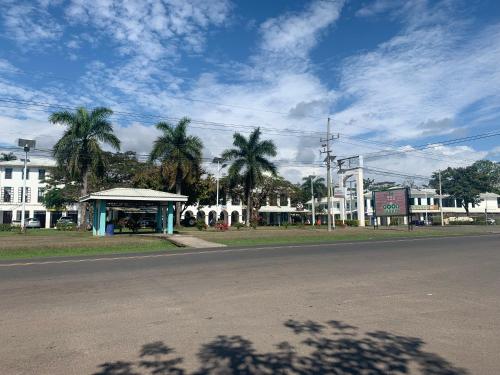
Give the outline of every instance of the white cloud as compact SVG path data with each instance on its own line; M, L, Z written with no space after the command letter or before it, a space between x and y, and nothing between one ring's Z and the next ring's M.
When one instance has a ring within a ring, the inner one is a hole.
M197 51L202 49L204 40L203 31L211 25L222 25L230 9L229 3L225 0L218 0L207 2L199 0L184 1L180 0L160 1L151 0L134 2L115 0L102 0L90 2L83 0L72 0L66 11L67 18L70 22L77 23L85 22L93 26L113 39L117 43L124 54L130 55L139 54L149 59L154 60L174 55L178 49L189 49Z
M398 0L374 0L368 4L361 7L356 13L357 16L362 17L369 17L374 16L395 8L402 3Z
M7 1L4 5L4 9L2 12L2 17L5 30L5 37L12 39L23 49L36 48L40 48L55 41L62 35L63 27L59 25L46 9L42 6L38 6L35 4L25 3L21 3L13 1Z
M287 14L265 21L260 28L263 38L261 47L265 51L278 53L293 56L304 56L317 44L320 34L329 26L333 24L338 18L344 2L343 0L331 1L318 0L309 4L308 8L303 12L296 14Z

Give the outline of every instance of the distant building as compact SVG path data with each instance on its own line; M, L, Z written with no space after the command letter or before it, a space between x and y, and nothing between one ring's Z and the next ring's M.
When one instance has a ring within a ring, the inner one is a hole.
M77 206L68 207L63 211L48 210L42 203L42 199L46 185L44 181L49 172L50 168L55 166L55 161L48 159L40 159L30 158L27 171L26 180L26 203L25 218L37 218L40 222L42 227L47 228L54 227L58 219L63 215L73 217L74 221L78 220ZM23 160L0 161L0 224L3 223L9 224L16 220L21 220L22 208L22 196L24 165Z

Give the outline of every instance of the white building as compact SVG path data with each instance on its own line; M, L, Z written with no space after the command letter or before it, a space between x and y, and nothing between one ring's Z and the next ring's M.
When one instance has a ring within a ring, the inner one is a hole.
M76 206L69 207L64 211L57 211L47 210L41 202L46 184L44 180L50 168L55 166L55 162L48 159L40 159L30 158L27 171L26 180L26 193L25 218L33 217L39 219L42 227L48 228L54 227L57 220L62 216L71 216L76 223L78 214ZM22 192L23 184L24 162L20 160L0 161L0 223L10 223L16 220L21 220L22 208Z

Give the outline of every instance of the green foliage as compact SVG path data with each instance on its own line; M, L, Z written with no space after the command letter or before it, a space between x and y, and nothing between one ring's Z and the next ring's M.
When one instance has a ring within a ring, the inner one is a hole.
M109 121L109 117L113 113L110 109L102 107L95 108L89 112L86 108L80 107L74 112L64 111L52 113L49 118L50 123L66 125L66 129L62 136L54 147L54 156L59 166L64 167L70 177L74 180L84 182L84 191L87 187L89 172L93 172L97 176L102 176L104 173L105 165L104 154L101 148L101 143L107 144L117 150L120 148L120 140L114 135L112 125ZM87 193L87 191L81 193Z
M67 223L56 223L56 229L60 231L71 231L76 230L76 224L74 223L69 223L65 222Z
M263 179L263 172L269 172L276 177L277 169L274 163L268 160L267 157L273 157L277 155L276 147L273 141L269 140L260 140L261 132L260 128L256 128L247 138L238 132L233 135L233 144L234 148L226 150L221 154L224 159L232 162L228 172L229 177L233 184L240 184L244 189L244 194L247 205L247 223L250 223L250 219L252 211L252 193L255 188Z
M319 200L327 195L327 188L325 180L323 177L313 178L313 189L314 197ZM311 176L301 178L303 182L300 186L303 195L302 202L303 204L311 199Z
M160 122L156 124L156 128L162 133L155 141L149 158L151 162L160 161L161 165L161 174L163 181L166 185L167 190L175 188L175 193L182 194L189 187L194 190L198 181L202 173L201 162L203 145L201 139L195 136L191 136L187 134L187 128L190 122L188 118L184 116L175 126L166 122ZM179 224L181 214L180 203L176 202L176 223ZM185 195L192 196L186 193Z
M207 230L208 226L206 224L204 220L200 219L198 220L197 220L195 225L196 227L199 231L206 230Z
M469 204L474 206L480 203L480 193L491 192L500 192L500 164L485 160L480 160L469 166L465 167L452 168L450 167L441 172L442 188L442 192L459 201L469 216ZM430 186L435 189L439 189L439 172L434 172L430 181Z
M17 159L16 155L11 152L7 153L1 153L0 156L0 161L10 161L17 160Z
M134 188L138 188L158 190L164 190L164 184L162 179L160 167L153 165L145 165L136 172L132 178L132 185Z
M0 232L8 232L12 231L13 227L11 224L0 224Z
M357 220L345 220L345 224L348 226L353 227L358 227L359 225L359 221Z
M239 230L244 227L244 224L240 222L238 222L232 225L235 227L236 227L237 230Z

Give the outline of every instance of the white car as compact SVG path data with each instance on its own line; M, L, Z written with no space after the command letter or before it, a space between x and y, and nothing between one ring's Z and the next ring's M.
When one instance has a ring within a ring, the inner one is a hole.
M41 226L41 225L40 221L36 218L30 218L26 219L26 228L40 228Z

